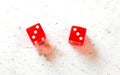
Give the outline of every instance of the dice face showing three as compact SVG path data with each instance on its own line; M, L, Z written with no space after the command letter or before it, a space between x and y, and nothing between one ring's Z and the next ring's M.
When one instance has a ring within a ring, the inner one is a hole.
M83 45L86 33L86 28L81 27L77 26L72 26L69 38L69 42L72 44L79 45Z
M33 44L38 43L44 42L44 41L46 38L46 36L40 24L38 23L26 29L27 32L29 37L31 40Z

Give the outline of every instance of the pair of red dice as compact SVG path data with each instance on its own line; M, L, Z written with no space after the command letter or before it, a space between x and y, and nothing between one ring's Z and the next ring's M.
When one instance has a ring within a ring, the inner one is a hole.
M46 35L44 31L39 23L36 24L26 29L27 32L33 44L35 45L35 43L41 43L45 41L46 37ZM86 28L81 27L77 26L72 26L70 33L69 39L69 43L77 45L83 45L85 38L86 32Z

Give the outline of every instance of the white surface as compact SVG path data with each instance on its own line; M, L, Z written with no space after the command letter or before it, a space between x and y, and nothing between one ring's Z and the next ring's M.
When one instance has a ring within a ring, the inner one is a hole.
M120 75L120 0L0 0L0 55L0 75ZM26 33L25 29L30 26L31 26L37 23L41 23L42 26L47 36L47 37L57 52L56 53L57 57L51 62L46 60L43 56L38 55L38 54L35 48L32 44ZM68 43L69 32L72 25L77 25L88 28L87 29L87 33L88 39L90 39L92 44L88 43L90 47L86 48L94 53L90 54L88 53L90 52L84 52L84 49L80 51L79 52Z

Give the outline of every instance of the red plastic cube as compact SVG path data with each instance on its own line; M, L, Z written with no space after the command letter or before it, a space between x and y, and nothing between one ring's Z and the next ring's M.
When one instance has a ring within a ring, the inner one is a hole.
M27 32L29 37L33 44L38 43L44 42L44 41L46 38L46 36L40 24L38 23L26 29Z
M69 42L72 44L79 45L83 45L86 33L86 28L81 27L77 26L72 26L69 38Z

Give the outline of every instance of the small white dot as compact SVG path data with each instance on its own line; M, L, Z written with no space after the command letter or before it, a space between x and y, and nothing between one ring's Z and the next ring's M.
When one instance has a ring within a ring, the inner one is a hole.
M40 27L37 25L36 28L37 29Z
M73 31L77 31L77 28L73 28Z
M32 39L35 39L35 36L33 34Z
M76 35L79 36L81 34L78 32L76 32Z
M37 30L36 31L35 29L34 34L37 34Z
M44 41L44 37L42 37L42 41Z
M79 40L83 40L83 37L79 37Z

